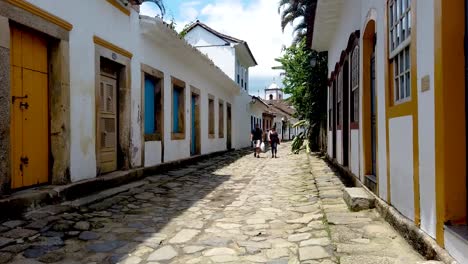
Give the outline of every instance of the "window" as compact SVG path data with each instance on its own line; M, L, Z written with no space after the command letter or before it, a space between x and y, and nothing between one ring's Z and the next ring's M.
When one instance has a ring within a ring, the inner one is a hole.
M351 58L351 113L351 122L356 123L360 122L359 121L359 66L359 46L356 46L353 51Z
M185 83L182 81L172 77L172 139L175 140L185 139Z
M220 138L224 138L224 102L221 100L219 100L219 104L218 119L218 137Z
M208 104L208 121L209 130L208 128L209 134L209 138L214 138L215 136L215 128L214 111L215 113L214 97L211 95L209 95Z
M159 78L149 74L144 73L144 125L145 141L160 141L162 137L163 108L162 91L162 73L158 74ZM152 72L154 73L154 69Z
M273 95L271 93L269 96L269 100L273 100Z
M411 26L411 0L393 0L389 2L389 29L390 51L389 58L393 68L393 89L395 102L398 103L410 100L411 96L410 70L411 64L410 58Z

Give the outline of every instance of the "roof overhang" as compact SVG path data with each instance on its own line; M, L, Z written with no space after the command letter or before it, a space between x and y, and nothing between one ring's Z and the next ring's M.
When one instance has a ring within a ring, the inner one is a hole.
M270 106L259 97L255 96L251 96L253 100L252 101L253 105L254 104L258 102L259 102L261 106L265 109L268 109L269 107Z
M241 42L235 46L235 48L238 54L242 61L243 61L248 64L245 66L252 67L256 66L258 65L247 43L248 42Z
M316 0L317 4L315 12L315 17L313 29L312 44L312 49L319 51L328 51L331 43L336 33L339 22L341 19L342 8L344 4L344 0Z
M240 94L240 90L238 84L236 83L218 67L207 56L203 54L197 49L193 47L183 39L181 39L179 35L160 19L144 16L140 16L140 24L141 34L158 44L162 48L170 52L180 59L190 62L190 65L203 65L203 67L195 67L195 71L200 71L212 80L218 84L218 86L228 90L231 94L238 95Z

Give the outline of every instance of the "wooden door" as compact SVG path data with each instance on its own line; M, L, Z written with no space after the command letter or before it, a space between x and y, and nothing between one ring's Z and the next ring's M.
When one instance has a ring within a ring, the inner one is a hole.
M201 126L200 125L200 114L199 95L195 93L192 93L191 98L191 147L190 152L192 156L195 155L199 155L201 152L201 140L200 136L201 134L200 130Z
M377 159L377 130L376 123L377 113L376 102L375 79L375 51L371 58L371 64L370 62L371 67L370 71L371 75L371 82L370 89L371 87L370 95L371 103L370 101L371 109L370 121L371 125L371 158L372 160L371 175L376 176L377 174L376 170L377 164L376 165Z
M231 106L229 105L227 105L227 148L228 150L232 149L232 115Z
M31 186L43 183L47 183L49 179L49 149L48 94L48 75L47 42L46 38L39 33L22 27L11 26L11 94L12 98L11 111L11 145L12 173L11 188L14 189Z
M118 133L117 132L117 80L105 74L101 74L99 94L98 121L99 119L98 129L99 139L98 146L99 150L100 172L103 173L111 172L117 170L117 148L118 144L117 137Z

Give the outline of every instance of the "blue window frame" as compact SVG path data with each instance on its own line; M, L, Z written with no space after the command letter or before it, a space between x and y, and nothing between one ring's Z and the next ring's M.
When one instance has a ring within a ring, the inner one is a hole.
M145 75L145 109L144 128L145 135L155 134L156 130L156 126L155 99L155 80L149 76Z
M172 140L180 140L185 139L185 83L182 81L172 77Z
M173 120L173 129L172 129L174 133L181 133L182 131L180 130L179 121L179 112L180 102L181 92L179 89L175 88L174 87L173 96L173 116L172 114Z

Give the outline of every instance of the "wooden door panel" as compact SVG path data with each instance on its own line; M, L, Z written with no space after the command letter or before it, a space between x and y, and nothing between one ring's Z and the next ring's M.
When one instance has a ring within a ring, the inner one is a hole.
M11 26L10 31L10 40L11 44L10 55L10 59L11 65L21 67L22 65L22 57L21 52L22 48L21 35L21 31Z
M22 147L23 141L22 142L23 134L23 117L22 112L19 107L20 99L11 104L11 124L10 128L11 152L11 160L12 172L11 185L13 189L18 188L23 186L23 176L20 170L20 160L23 155ZM17 97L22 97L22 69L13 65L11 68L11 95Z
M23 166L23 181L25 186L40 184L48 181L48 144L48 105L47 86L48 82L47 75L36 71L32 71L27 69L23 69L23 94L29 97L23 100L23 104L27 104L27 108L23 105L23 151L24 155L28 160L28 164Z
M21 34L22 49L21 54L22 67L32 70L47 73L47 43L45 39L32 32L28 31L22 31Z
M99 113L99 125L98 129L99 139L99 149L100 171L103 173L109 172L117 170L117 148L118 144L117 137L117 82L116 80L105 76L101 76L99 95L99 105L98 109Z

